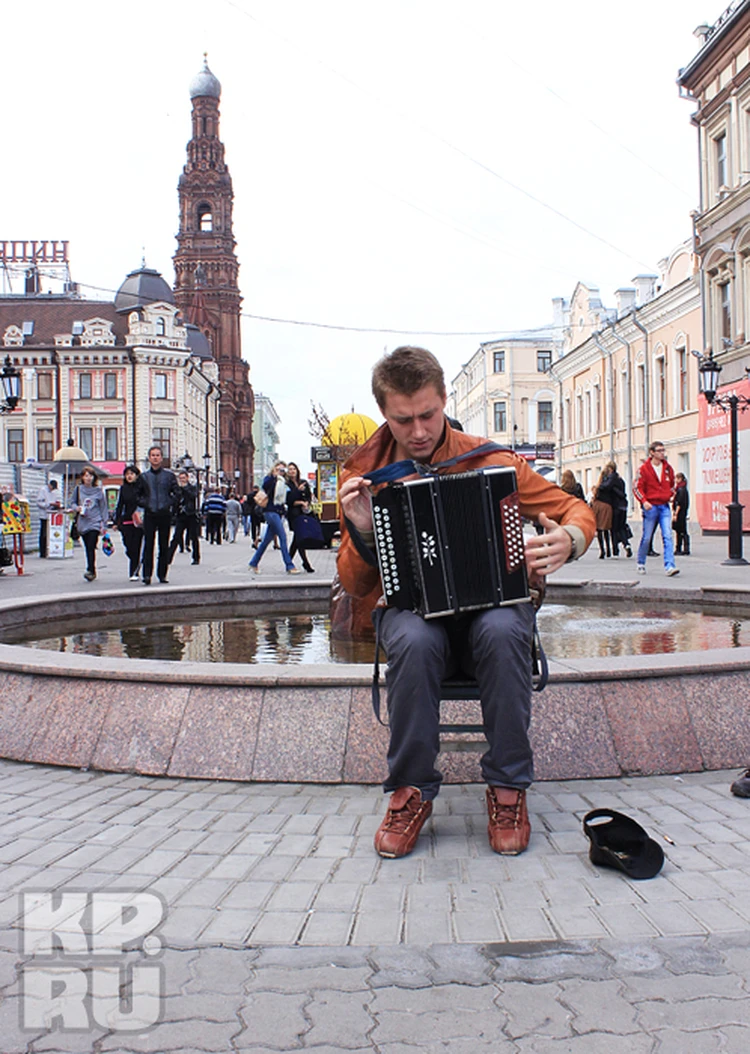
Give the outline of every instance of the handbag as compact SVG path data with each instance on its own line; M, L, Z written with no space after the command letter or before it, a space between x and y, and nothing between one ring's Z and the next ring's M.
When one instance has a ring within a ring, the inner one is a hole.
M314 515L306 513L300 513L294 520L292 528L299 549L323 549L326 545L321 525Z
M253 500L258 507L262 509L265 509L269 501L268 496L264 490L260 489L254 496Z
M71 540L75 542L80 539L80 533L78 527L78 518L79 514L77 513L72 520L69 533ZM78 505L79 503L79 489L76 485L73 496L73 504Z
M13 556L11 551L8 547L5 540L5 536L3 533L0 537L0 568L11 566L13 562Z

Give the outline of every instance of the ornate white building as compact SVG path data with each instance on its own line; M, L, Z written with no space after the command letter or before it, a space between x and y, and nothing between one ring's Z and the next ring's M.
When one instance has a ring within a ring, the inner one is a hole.
M72 439L94 462L107 464L115 476L126 462L146 463L148 448L154 443L161 444L168 462L188 452L199 465L207 452L218 470L218 369L207 340L197 327L185 324L176 307L172 291L159 273L143 266L128 275L112 302L84 300L75 295L42 293L0 296L0 333L5 353L22 372L22 395L17 409L0 420L0 461L22 463L30 459L49 464L55 451Z

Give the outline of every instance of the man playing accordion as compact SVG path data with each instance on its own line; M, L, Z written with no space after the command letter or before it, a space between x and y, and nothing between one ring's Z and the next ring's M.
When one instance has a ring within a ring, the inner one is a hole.
M412 611L387 606L380 622L380 639L388 660L386 677L390 732L385 791L391 795L385 817L375 836L376 852L390 859L411 853L443 779L435 765L439 751L439 714L441 681L459 670L478 682L488 749L481 759L482 774L487 786L488 836L494 852L515 855L527 849L530 833L525 791L533 781L533 757L528 735L531 705L531 643L535 612L528 602L427 619ZM506 465L516 470L521 515L543 526L545 533L526 540L525 559L530 586L542 584L544 577L584 553L595 533L595 519L587 505L534 472L525 460L509 451L496 449L456 464L454 459L484 445L486 441L454 429L445 416L446 394L444 375L438 360L425 348L402 347L383 357L373 369L372 391L386 422L345 463L340 484L341 534L337 568L344 589L354 597L367 598L375 609L383 594L374 546L370 474L403 460L432 465L452 461L446 471L457 472Z

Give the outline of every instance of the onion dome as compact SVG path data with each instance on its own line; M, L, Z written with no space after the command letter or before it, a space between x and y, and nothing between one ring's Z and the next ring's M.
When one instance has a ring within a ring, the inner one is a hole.
M221 85L219 81L208 67L206 57L204 54L204 65L202 70L194 77L190 83L189 90L190 98L193 99L198 97L207 96L219 99L221 94Z

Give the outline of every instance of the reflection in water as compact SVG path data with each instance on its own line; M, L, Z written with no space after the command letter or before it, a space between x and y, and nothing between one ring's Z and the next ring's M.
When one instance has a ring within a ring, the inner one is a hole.
M193 619L189 622L93 631L22 642L39 648L103 656L170 661L307 664L348 663L372 663L373 642L331 641L329 618L322 614L294 614L259 617ZM539 628L548 657L557 659L659 654L750 645L750 619L739 618L735 612L723 615L664 609L640 610L614 602L597 604L545 604L539 614Z

